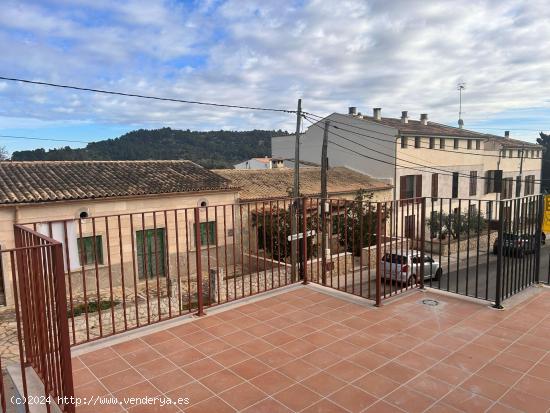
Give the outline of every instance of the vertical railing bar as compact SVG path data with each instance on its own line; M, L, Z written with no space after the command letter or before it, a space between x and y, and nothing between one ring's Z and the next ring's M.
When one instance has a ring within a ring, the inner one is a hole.
M189 246L192 239L189 232L189 224L188 211L187 207L184 211L185 226L186 258L187 280L187 285L188 307L188 312L192 312L191 284L190 253Z
M359 210L360 214L359 215L359 280L359 296L363 297L363 258L364 238L363 240L364 234L364 222L363 213L366 211L363 209L365 201L362 198L359 202ZM370 217L368 212L366 212L364 217L368 220Z
M217 301L218 305L221 301L220 290L220 278L219 274L220 270L219 263L219 254L218 231L218 206L214 206L214 214L215 218L214 231L215 238L214 240L215 244L216 268L216 283L217 281L216 287ZM224 221L225 224L225 218Z
M341 277L340 268L340 234L341 234L340 230L341 230L340 226L342 219L341 221L340 208L340 200L338 199L336 200L337 214L338 235L337 250L337 255L336 253L337 259L336 263L337 267L337 289L341 291L340 282L340 275ZM344 237L345 239L345 235L344 233Z
M49 245L44 240L43 244L47 245L43 251L46 260L47 268L45 275L47 303L46 308L49 308L49 322L50 326L49 330L50 340L49 344L51 349L53 366L51 366L55 395L59 395L62 394L61 385L62 387L62 381L60 368L61 364L60 355L58 323L57 325L56 320L59 320L56 308L55 296L53 283L55 282L55 276L52 252L53 247ZM66 304L64 309L66 318ZM62 270L61 272L62 276L64 277Z
M123 310L124 322L124 331L128 330L127 320L126 297L125 281L124 264L123 250L122 241L121 217L119 214L117 217L118 232L119 242L119 249L121 272L121 277L122 299Z
M168 221L167 210L163 210L164 218L164 225L165 229L164 238L164 243L166 247L166 252L162 254L162 259L164 264L166 284L167 297L168 307L168 317L172 319L172 282L170 272L170 236L169 232Z
M97 310L99 323L99 327L100 337L103 337L102 314L101 309L101 296L99 276L98 257L97 253L96 232L96 228L95 217L92 217L92 243L94 262L94 269L96 281L97 301Z
M270 235L271 257L271 289L275 288L274 279L274 237L275 233L273 226L273 202L269 200L270 222ZM266 231L266 227L264 223L264 232ZM265 221L265 216L264 219Z
M476 243L476 260L475 283L475 297L480 299L479 294L479 264L480 249L481 227L481 222L482 218L481 211L481 200L477 200L477 214ZM489 223L486 224L489 225Z
M468 199L467 225L467 232L466 234L467 238L467 242L466 249L467 247L466 256L466 276L465 295L469 297L469 269L470 249L470 245L471 227L470 229L471 221L471 201L472 200Z
M68 280L69 294L70 298L69 303L71 315L71 322L72 340L73 344L76 344L76 334L75 329L73 297L72 282L71 266L69 250L68 241L68 235L67 222L65 219L63 222L64 242L67 273Z
M307 263L308 252L307 247L308 242L307 231L307 217L308 213L307 198L303 196L302 201L302 231L303 235L302 240L302 264L303 272L302 276L304 285L308 284L308 279L307 270L308 272Z
M332 235L333 229L333 204L332 200L329 200L329 223L328 227L330 227L327 229L329 236L329 243L328 247L331 251L330 256L330 287L333 288L333 269L334 265L332 255L332 239L333 233Z
M376 295L375 299L377 308L381 306L381 258L382 254L381 249L381 236L382 216L381 203L377 201L376 216L376 240L377 244L376 255ZM386 263L386 260L384 260L384 268Z
M194 210L195 232L195 238L196 260L197 282L197 309L198 307L197 316L204 316L203 303L202 275L202 259L201 242L200 219L200 211L198 207L195 207Z
M280 288L281 284L281 274L280 270L281 254L281 247L280 224L280 215L279 200L276 200L276 214L277 236L277 261L278 281L278 285ZM273 216L272 218L271 226L273 229ZM273 239L273 235L272 233L272 237Z
M108 271L109 281L110 303L111 311L112 331L114 335L116 332L115 320L114 303L113 290L112 273L111 256L110 247L110 234L108 221L108 217L105 215L105 232L107 244L107 253Z
M130 234L132 254L132 265L134 285L135 312L136 320L136 326L139 327L140 325L139 309L138 292L138 272L137 265L136 261L137 257L134 238L134 233L133 214L130 214Z
M450 197L449 199L448 221L447 236L447 242L448 246L447 253L447 261L449 274L448 275L447 290L449 293L451 286L450 288L451 276L451 269L450 254L451 248L452 226L452 201Z
M262 201L262 218L263 228L262 232L263 242L263 257L264 287L264 291L267 291L267 262L266 251L267 247L266 228L266 222L265 218L266 214L265 205L265 201Z
M72 373L72 365L70 349L69 334L68 323L64 313L66 306L66 301L65 286L63 268L63 260L62 245L58 244L54 247L54 254L55 258L54 265L55 270L54 274L56 282L57 303L58 307L57 312L58 319L59 345L61 360L61 364L63 380L63 395L71 401L74 396L74 391ZM65 406L66 413L74 413L75 409L75 405L69 402Z
M247 218L248 240L248 260L249 266L248 270L249 274L249 293L251 296L253 292L252 289L252 234L251 226L252 217L250 207L250 203L247 203ZM245 281L244 274L244 262L243 260L242 277L242 295L244 298L245 294L244 285ZM243 249L243 246L240 247ZM242 217L241 220L242 223ZM257 240L256 243L257 246Z
M459 286L460 280L459 276L460 272L460 243L461 223L462 225L461 218L462 213L461 204L461 199L458 199L458 211L455 217L457 220L457 254L456 258L457 262L456 267L456 281L455 292L459 295Z
M236 265L237 261L236 250L236 240L235 215L234 204L231 205L232 225L233 231L232 235L233 245L233 279L234 295L233 299L236 299L237 295L236 279L237 275L237 269ZM242 251L242 232L241 234L241 253ZM244 259L242 262L243 262L244 265Z
M229 273L228 269L227 248L227 215L226 206L224 203L223 208L223 222L224 244L224 258L225 280L226 289L225 287L226 293L225 301L228 302L229 300L229 279L228 281ZM233 231L234 233L234 229L233 227Z
M142 268L143 276L145 281L146 293L147 317L148 324L151 324L151 319L149 289L149 264L147 254L147 232L145 222L145 213L141 213L142 229Z
M162 321L161 297L162 293L162 289L160 283L159 253L158 248L158 242L157 237L158 231L157 226L156 211L152 211L153 225L153 238L154 260L154 268L151 262L151 269L155 271L157 292L156 293L157 297L157 301L158 321Z
M79 224L79 239L78 241L80 245L80 261L82 277L83 289L84 307L85 315L84 313L85 318L86 336L86 341L90 340L89 322L88 313L88 308L86 279L85 260L85 255L83 239L82 232L82 221L80 218L78 222Z
M208 278L207 282L208 288L208 303L206 303L207 306L211 306L213 302L214 297L212 296L213 292L212 291L212 287L210 278L211 268L210 247L211 243L209 231L209 224L208 226L209 218L209 206L205 207L206 231L206 242L207 264L207 274ZM201 253L202 255L202 250Z
M243 238L244 234L243 229L243 223L242 204L239 204L240 216L240 230L241 238L240 236L241 262L241 289L242 297L246 296L245 295L245 290L244 257L244 242ZM247 214L248 242L248 259L249 267L248 271L251 271L251 238L250 223L251 219L250 212L250 203L247 203ZM252 275L250 272L249 274L250 292L252 292ZM237 296L234 297L237 299Z
M22 298L20 305L19 299L18 282L21 282L21 277L19 277L19 272L23 268L18 264L24 260L18 256L22 254L27 254L28 251L22 250L10 251L10 261L12 272L13 291L15 312L17 331L17 335L19 346L19 358L23 390L23 401L26 413L29 413L28 397L28 393L26 373L27 360L25 360L25 355L30 350L25 347L24 341L27 341L27 338L23 337L22 329L22 324L23 322L21 312L23 312L24 303ZM16 240L21 236L19 228L15 228L15 236ZM20 294L24 295L23 290ZM16 241L16 247L18 246Z
M179 210L174 208L174 227L175 235L176 257L176 262L177 292L178 296L177 300L178 308L178 314L182 316L182 303L181 280L181 271L180 250L179 229L179 225L178 216Z

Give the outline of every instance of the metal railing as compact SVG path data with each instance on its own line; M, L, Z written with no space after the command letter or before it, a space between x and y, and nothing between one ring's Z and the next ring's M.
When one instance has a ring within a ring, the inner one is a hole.
M78 219L25 224L29 228L56 239L62 243L71 346L76 345L191 313L203 314L210 307L251 296L296 282L300 279L299 274L293 272L293 259L297 264L302 244L290 238L293 222L299 220L300 200L281 199L275 200L100 216Z
M68 402L74 395L67 317L66 313L67 303L65 293L65 278L63 272L62 244L37 232L18 225L14 225L15 248L1 251L2 261L9 267L13 284L13 292L21 374L22 397L17 400L29 412L28 396L29 366L43 384L44 400L48 413L52 404L56 404L64 412L74 412L74 405ZM1 381L2 394L1 407L6 412L8 402L2 376Z

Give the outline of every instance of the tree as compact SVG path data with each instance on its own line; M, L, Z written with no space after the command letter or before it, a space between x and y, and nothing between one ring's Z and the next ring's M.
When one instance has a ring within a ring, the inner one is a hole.
M445 239L448 235L453 239L457 239L459 235L476 235L486 229L487 225L487 222L482 213L470 213L464 212L447 214L446 212L433 211L430 218L426 220L427 225L429 229L431 238Z
M333 215L333 225L337 225L338 229L340 245L347 246L347 250L357 256L361 254L361 249L376 244L377 222L377 204L369 201L372 201L373 194L361 189L356 195L353 202L345 201L344 213L338 216L338 208L334 211L337 215ZM383 222L386 222L387 214L383 213L382 218Z
M266 210L252 215L252 223L257 229L258 245L259 249L264 249L274 260L283 261L291 255L291 242L287 239L291 232L291 214L290 210L272 204L270 210ZM308 231L318 228L318 216L315 214L308 214L306 226ZM313 244L314 237L307 237L307 259L310 259L316 251L314 251ZM299 228L302 228L299 222ZM296 213L294 209L292 213Z
M5 146L0 146L0 161L9 159L9 154Z
M537 140L537 143L543 146L542 164L541 173L541 192L546 193L550 192L550 134L546 134L540 131L540 136Z

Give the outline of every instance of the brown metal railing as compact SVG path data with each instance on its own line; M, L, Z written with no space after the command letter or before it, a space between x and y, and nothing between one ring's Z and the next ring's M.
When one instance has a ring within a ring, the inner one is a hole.
M74 412L75 404L69 402L74 395L67 316L66 315L67 302L65 294L65 278L63 272L63 263L62 244L37 232L19 225L14 225L15 248L1 251L4 268L9 267L13 284L13 293L19 350L19 363L21 368L22 398L17 398L16 403L23 406L29 412L28 396L28 367L32 368L44 386L44 400L48 413L52 404L56 404L64 412ZM1 405L4 412L7 407L5 387L1 382L2 392Z
M301 224L301 200L279 199L236 204L220 205L90 217L88 218L25 224L27 228L58 240L61 244L66 287L67 310L71 345L76 345L191 313L203 314L208 308L254 295L290 284L302 278L307 270L303 266L293 276L292 265L292 250L299 258L301 250L306 251L305 241L290 241L291 223L294 218ZM306 228L312 228L313 222L307 221Z

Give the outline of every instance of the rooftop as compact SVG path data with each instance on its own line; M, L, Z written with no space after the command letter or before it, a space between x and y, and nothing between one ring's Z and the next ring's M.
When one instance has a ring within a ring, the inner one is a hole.
M31 203L38 202L131 196L231 189L228 180L190 161L184 160L155 160L153 161L66 161L14 162L8 161L0 162L0 204Z
M454 127L447 125L430 121L424 124L419 120L414 120L407 117L407 123L404 123L401 118L382 117L378 120L374 116L362 115L359 117L354 115L354 118L385 125L399 130L401 134L408 135L437 136L460 137L465 138L489 140L497 143L505 147L531 147L541 149L540 145L524 141L491 134L482 133L462 128ZM342 116L349 116L347 115L339 114Z
M367 301L318 287L298 285L287 288L235 304L208 310L206 317L175 320L166 326L157 326L154 333L144 328L132 333L133 337L106 340L73 350L73 366L76 396L91 399L96 396L113 397L167 397L174 401L188 398L188 404L164 406L160 411L211 412L459 412L488 411L492 412L547 411L550 407L550 289L538 288L502 312L483 304L431 292L415 290L388 301L378 309ZM110 405L110 411L159 411L157 406L123 405ZM98 411L96 406L80 406L76 412Z
M275 168L267 170L227 169L212 170L217 174L222 176L230 181L232 185L240 188L240 200L272 199L276 198L287 197L293 185L294 173L293 168ZM327 186L329 195L348 193L354 193L362 189L370 191L389 189L391 185L345 167L335 167L329 169ZM320 167L305 167L300 169L300 193L305 196L315 196L320 194Z

